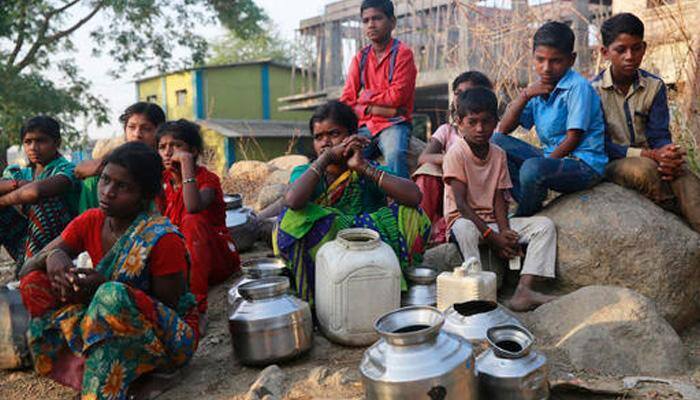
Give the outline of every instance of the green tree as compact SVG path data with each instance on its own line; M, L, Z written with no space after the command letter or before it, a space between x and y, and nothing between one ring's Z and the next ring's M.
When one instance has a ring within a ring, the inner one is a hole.
M292 44L284 39L270 26L266 31L246 37L242 37L236 32L231 30L223 37L215 41L212 45L212 56L208 60L208 64L213 65L218 65L250 61L269 59L279 62L285 63L289 63L293 60L294 49Z
M99 16L101 23L90 32L94 45L92 51L95 56L106 55L116 61L117 68L109 73L114 77L120 76L128 65L138 65L142 71L153 70L161 71L204 63L208 43L198 32L200 25L218 21L241 38L255 37L263 33L261 25L267 18L262 10L251 0L0 0L0 130L0 164L4 159L6 147L18 141L18 134L22 121L35 114L49 114L61 120L67 135L67 142L76 143L81 139L75 124L79 117L101 124L107 123L107 110L104 100L90 94L90 84L80 75L76 60L69 55L77 46L71 39L74 33ZM187 57L175 60L174 51L178 48L188 49ZM54 83L46 77L49 71L58 71L62 79Z

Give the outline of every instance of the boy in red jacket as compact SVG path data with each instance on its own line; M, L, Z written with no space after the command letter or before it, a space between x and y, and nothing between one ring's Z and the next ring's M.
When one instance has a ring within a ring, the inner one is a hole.
M411 114L414 104L416 76L417 72L410 48L391 36L396 24L393 3L389 0L363 0L361 7L361 16L363 29L371 44L361 50L352 61L340 101L353 107L358 116L360 128L357 133L372 139L371 145L365 150L367 158L376 158L379 151L383 155L387 166L399 176L408 178L407 154L411 129Z

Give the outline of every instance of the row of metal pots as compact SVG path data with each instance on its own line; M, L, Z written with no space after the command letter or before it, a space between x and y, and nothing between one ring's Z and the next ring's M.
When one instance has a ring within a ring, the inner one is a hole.
M366 351L360 366L368 398L386 398L477 399L479 389L485 399L545 399L548 395L546 362L543 356L530 351L533 337L512 314L495 303L487 301L474 301L453 305L444 314L431 306L414 306L398 309L379 318L374 325L380 339ZM284 267L283 262L273 259L255 261L255 265L244 266L246 277L228 294L232 307L229 323L234 349L239 360L247 365L266 365L291 359L309 350L313 340L313 321L308 304L289 294L289 282L287 278L278 276ZM472 345L487 343L489 348L474 361L475 352Z

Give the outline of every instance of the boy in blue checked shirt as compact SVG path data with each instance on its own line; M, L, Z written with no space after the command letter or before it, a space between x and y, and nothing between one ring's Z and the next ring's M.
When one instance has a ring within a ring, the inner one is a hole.
M519 204L517 216L529 216L539 211L549 189L564 193L576 192L593 186L602 179L608 159L605 153L604 136L604 123L600 99L588 81L572 69L576 56L574 51L574 32L565 24L558 22L548 22L539 28L534 36L533 55L535 70L540 79L527 87L510 104L499 125L498 132L491 140L507 152L508 166L513 185L512 194ZM507 135L520 125L528 130L535 125L543 150Z
M601 98L606 122L606 151L611 160L606 169L606 177L617 184L638 191L665 209L681 214L695 231L700 232L700 179L685 168L683 157L686 153L677 145L673 144L669 128L669 113L665 84L661 79L640 68L646 49L644 38L644 23L637 17L629 12L613 16L604 22L601 29L603 43L601 54L611 64L592 81Z

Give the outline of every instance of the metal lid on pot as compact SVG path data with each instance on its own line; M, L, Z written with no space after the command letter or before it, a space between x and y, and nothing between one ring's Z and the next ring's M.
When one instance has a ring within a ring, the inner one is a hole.
M225 205L226 210L229 210L241 208L243 203L242 195L240 194L225 194L223 197Z
M534 341L534 337L528 330L523 327L515 325L502 325L488 329L487 334L487 339L495 355L500 358L513 359L521 358L529 354L532 345Z
M281 275L287 265L283 259L275 257L263 257L248 260L242 263L242 270L245 276L256 279Z
M416 266L418 267L409 268L406 273L408 280L415 283L419 284L428 285L433 283L436 281L438 273L435 269L425 266Z
M289 290L290 286L288 278L284 277L270 277L267 278L256 280L246 283L238 287L238 293L247 300L256 300L270 298L284 294Z
M437 337L444 322L444 316L438 309L430 306L411 306L398 309L385 314L377 319L374 325L375 329L379 334L383 338L389 343L400 346L411 345L425 342Z

